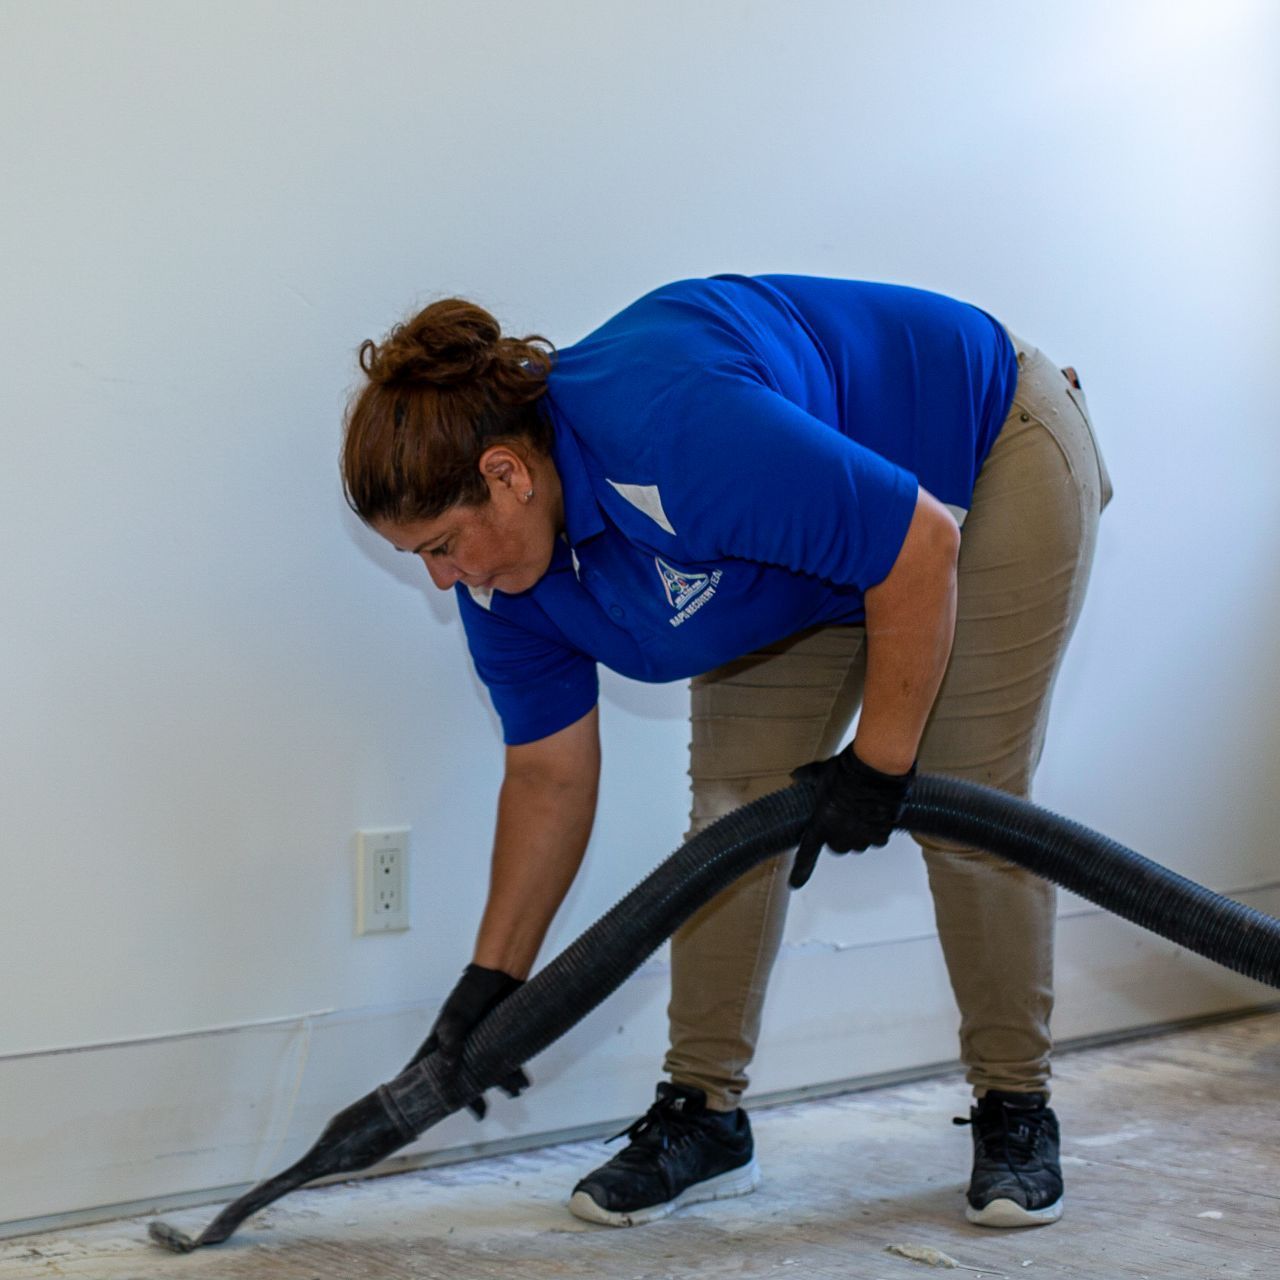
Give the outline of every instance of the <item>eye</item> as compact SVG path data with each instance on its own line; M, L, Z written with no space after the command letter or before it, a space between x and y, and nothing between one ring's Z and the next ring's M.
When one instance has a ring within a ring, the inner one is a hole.
M435 557L443 556L448 554L450 546L450 542L446 541L430 549L428 554Z

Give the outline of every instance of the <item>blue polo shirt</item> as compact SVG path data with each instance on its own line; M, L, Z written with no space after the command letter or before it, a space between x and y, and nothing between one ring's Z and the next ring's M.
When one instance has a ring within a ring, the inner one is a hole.
M519 595L456 588L471 653L512 745L537 740L580 719L597 701L597 662L630 677L652 683L687 678L813 625L863 621L863 592L887 576L903 542L921 485L963 519L979 469L1007 413L1016 386L1016 356L1002 326L978 308L933 293L875 283L774 275L685 280L656 289L559 354L542 404L555 426L554 460L563 488L566 526L545 576Z

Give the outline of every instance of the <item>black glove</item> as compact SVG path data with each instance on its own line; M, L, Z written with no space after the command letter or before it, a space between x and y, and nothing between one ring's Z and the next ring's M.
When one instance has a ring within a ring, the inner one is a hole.
M817 780L815 811L801 838L789 882L792 889L802 887L810 878L823 845L840 854L886 844L900 816L915 775L915 764L903 775L886 774L860 761L851 745L832 758L804 765L792 773L794 780Z
M408 1069L432 1052L438 1053L446 1084L454 1082L460 1069L463 1051L468 1036L492 1009L523 985L523 981L501 971L473 964L468 965L442 1007L428 1036L404 1069ZM511 1097L516 1097L531 1083L524 1071L518 1068L497 1084ZM477 1095L465 1104L477 1119L483 1119L487 1111L487 1104L482 1096Z

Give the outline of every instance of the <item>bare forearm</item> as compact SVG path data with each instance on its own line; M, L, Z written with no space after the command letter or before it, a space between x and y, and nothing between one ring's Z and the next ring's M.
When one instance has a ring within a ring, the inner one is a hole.
M509 762L500 795L488 899L478 934L474 962L522 978L528 975L552 920L580 866L593 824L599 772L598 744L593 711L589 721L564 732L577 740L572 754L559 752L555 769Z
M855 753L867 764L886 773L904 773L915 760L926 721L946 670L955 629L957 530L947 510L921 489L914 518L896 564L886 580L866 592L867 667L862 711L855 740Z

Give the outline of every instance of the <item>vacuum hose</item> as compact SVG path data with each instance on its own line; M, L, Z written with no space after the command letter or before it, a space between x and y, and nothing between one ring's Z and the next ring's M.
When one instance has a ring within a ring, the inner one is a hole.
M485 1018L467 1041L459 1075L452 1086L442 1079L435 1052L334 1116L312 1148L290 1168L244 1193L194 1238L160 1221L150 1224L151 1239L178 1253L226 1240L246 1218L293 1189L319 1177L354 1172L382 1160L548 1047L607 997L697 909L761 861L794 847L814 808L814 783L804 780L728 814L684 844L579 937ZM1200 886L1094 831L1008 794L959 780L923 774L914 782L899 827L990 851L1182 946L1271 986L1280 986L1280 921Z

